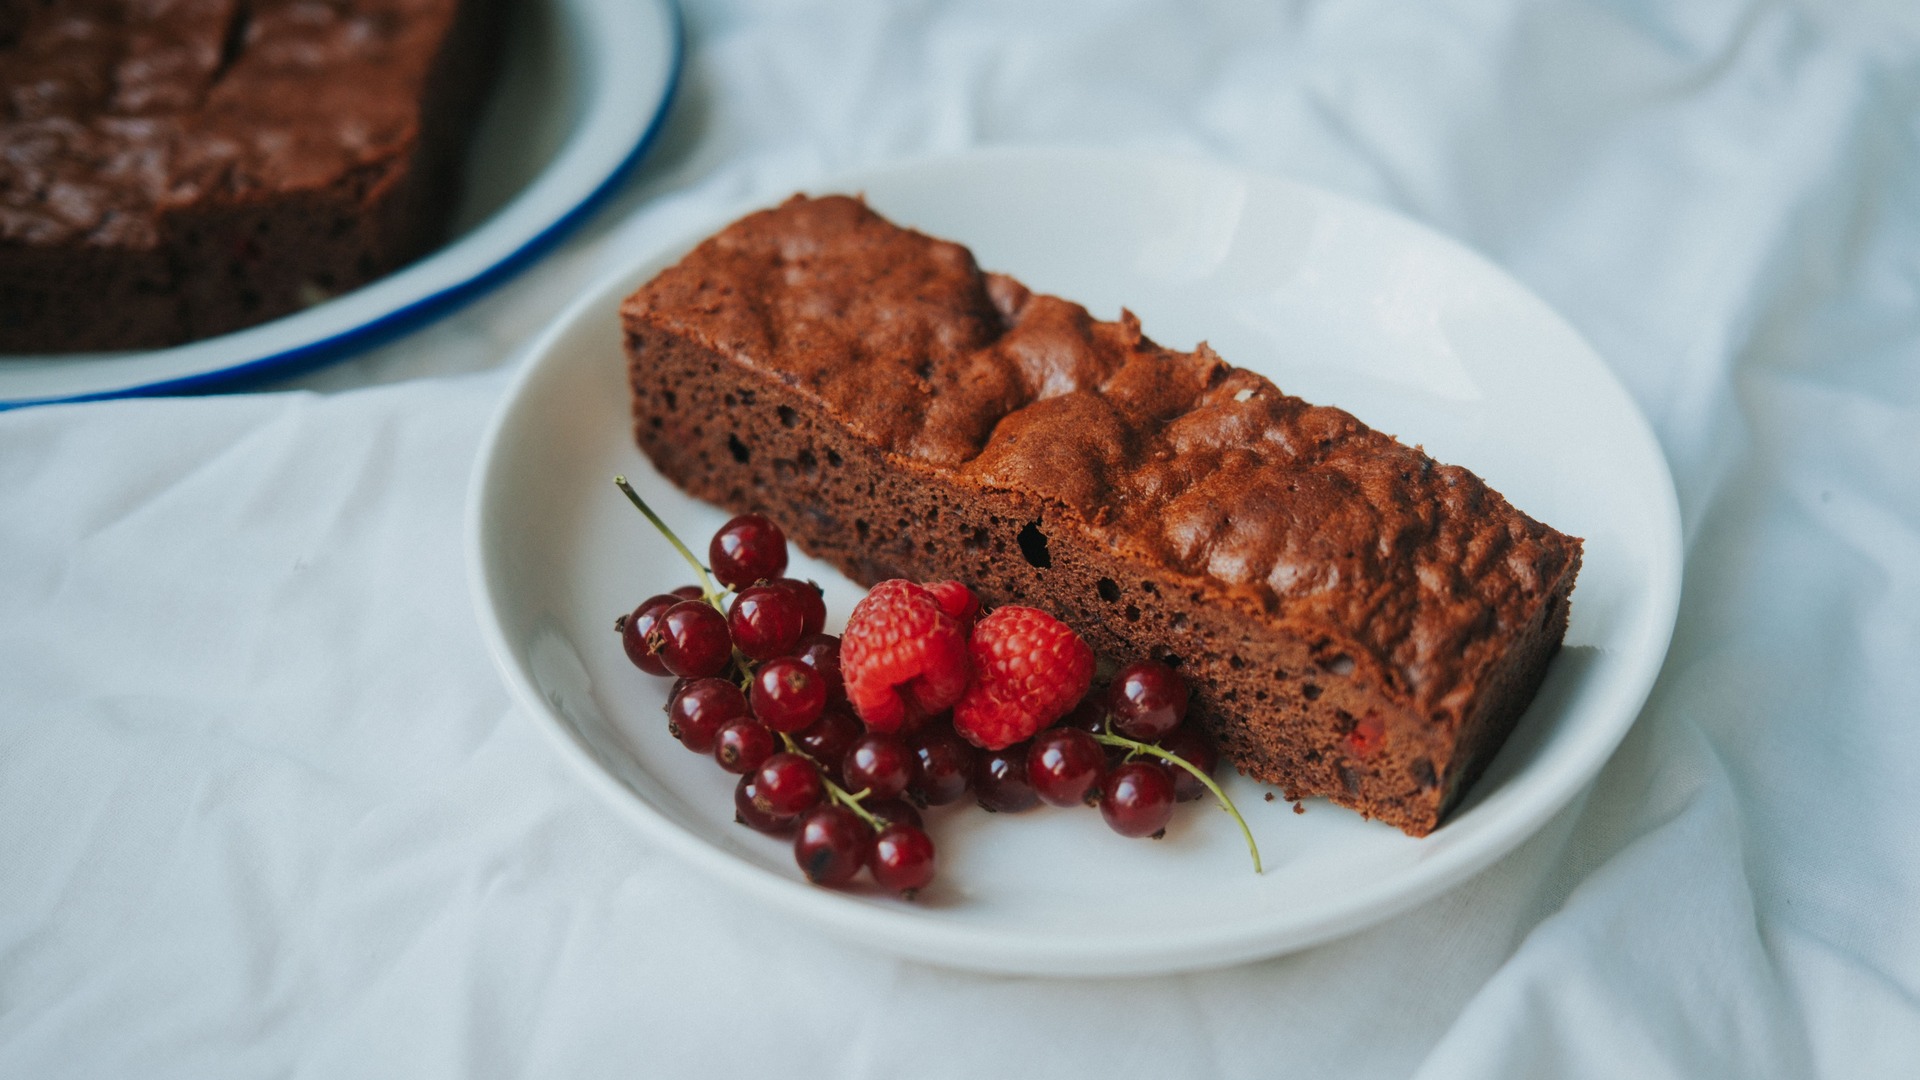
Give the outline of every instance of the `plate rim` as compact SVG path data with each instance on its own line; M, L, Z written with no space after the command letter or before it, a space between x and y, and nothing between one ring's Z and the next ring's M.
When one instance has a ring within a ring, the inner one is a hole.
M1606 725L1593 724L1583 734L1591 750L1520 793L1533 796L1462 844L1453 845L1354 892L1346 903L1316 917L1271 927L1266 919L1240 918L1185 930L1179 940L1144 948L1137 936L1121 932L1049 950L1031 939L974 926L936 923L863 895L810 886L738 857L669 819L605 770L539 690L493 614L488 559L488 487L501 441L527 389L556 353L554 346L584 318L616 302L647 265L676 257L742 214L769 205L766 198L746 198L624 258L598 278L526 344L478 446L467 492L465 535L469 591L490 653L516 702L580 775L624 817L710 879L731 885L791 916L810 920L846 942L952 968L989 973L1063 977L1129 977L1224 967L1280 955L1355 933L1428 901L1468 881L1520 846L1587 790L1641 715L1671 646L1684 572L1683 532L1671 466L1640 405L1591 341L1521 281L1460 240L1388 208L1292 178L1215 159L1161 154L1146 160L1259 180L1421 233L1497 275L1547 314L1590 353L1629 409L1628 421L1651 453L1663 484L1648 500L1658 524L1657 551L1667 554L1646 582L1652 645L1621 674L1616 695L1625 703ZM988 160L1142 164L1141 156L1111 147L1011 145L927 155L845 172L798 185L803 191L853 190L880 177L898 177ZM1105 954L1090 945L1126 944L1123 954ZM930 935L945 944L929 948Z
M290 374L349 358L353 354L451 312L506 281L550 249L599 208L656 143L679 92L686 51L684 16L677 0L649 0L668 25L668 61L655 106L624 153L601 171L590 187L570 200L570 205L529 233L507 240L507 248L470 269L452 271L445 282L429 286L424 293L310 341L300 341L249 359L218 361L219 366L157 378L136 376L123 384L104 389L23 397L0 396L0 410L125 398L209 392L270 374ZM592 107L585 108L556 154L516 194L463 236L360 288L368 288L406 272L454 263L485 238L479 235L487 222L509 212L557 168L594 115ZM588 12L602 19L626 0L559 0L564 8ZM161 349L106 354L115 361L218 341L216 337ZM278 319L231 332L239 334L275 325ZM90 361L82 356L71 362L84 367ZM0 362L23 357L0 355Z

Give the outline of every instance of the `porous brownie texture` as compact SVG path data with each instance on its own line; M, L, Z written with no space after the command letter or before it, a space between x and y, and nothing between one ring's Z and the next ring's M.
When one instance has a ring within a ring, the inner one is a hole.
M1196 713L1238 769L1297 798L1323 796L1419 836L1431 832L1471 788L1532 698L1564 634L1582 543L1524 515L1466 469L1440 464L1337 409L1307 404L1201 346L1184 353L1152 343L1133 314L1097 321L1083 307L979 270L966 248L890 224L853 197L798 198L730 225L629 297L622 308L638 443L665 476L702 499L775 518L801 547L865 584L891 577L966 580L988 604L1027 603L1055 612L1111 661L1150 655L1177 666L1195 687Z
M318 303L402 267L441 240L454 210L467 133L494 65L504 0L0 0L0 301L0 352L50 353L168 346L236 330Z

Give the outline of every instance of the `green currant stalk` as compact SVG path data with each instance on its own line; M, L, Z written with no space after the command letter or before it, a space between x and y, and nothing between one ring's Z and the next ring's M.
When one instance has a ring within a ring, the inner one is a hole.
M1238 825L1248 846L1256 874L1263 873L1261 858L1254 838L1249 827L1233 802L1207 773L1180 756L1155 745L1108 733L1096 733L1093 737L1102 745L1125 748L1132 754L1144 754L1159 758L1188 772L1198 780L1214 795L1220 806L1232 816Z
M801 747L788 733L780 732L779 736L787 751L803 757L814 765L831 799L845 806L868 823L877 832L882 831L887 824L860 804L871 792L871 788L855 793L849 793L828 776L820 761Z
M852 811L877 832L883 831L887 823L865 808L859 801L870 793L867 788L858 793L850 794L823 775L822 779L827 788L830 797Z
M614 483L633 504L673 546L697 573L704 598L711 605L722 614L726 614L723 600L724 592L717 588L707 569L664 521L645 501L623 476L614 477Z
M724 601L725 592L717 587L704 566L657 513L652 509L623 476L617 475L613 482L633 504L677 550L695 570L699 576L703 599L724 616L728 613ZM741 690L745 692L749 691L754 668L752 661L736 648L733 652L733 660Z

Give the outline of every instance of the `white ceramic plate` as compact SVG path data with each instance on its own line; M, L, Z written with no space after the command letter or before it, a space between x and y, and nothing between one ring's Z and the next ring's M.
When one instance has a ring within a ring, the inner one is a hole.
M207 389L234 380L341 358L505 277L543 249L586 213L650 144L667 114L681 62L680 18L672 0L548 0L514 7L500 76L470 145L466 182L449 244L393 274L302 312L222 336L162 350L49 356L0 355L0 408L53 401Z
M998 972L1128 975L1221 965L1303 947L1382 920L1458 883L1513 848L1588 784L1632 723L1660 666L1676 612L1682 559L1672 479L1644 420L1602 361L1565 322L1509 277L1460 245L1395 215L1311 187L1207 165L1094 152L1005 150L845 176L818 191L859 191L892 219L971 245L981 264L1082 302L1109 319L1126 303L1156 339L1182 349L1205 337L1227 357L1314 401L1332 403L1482 475L1526 511L1588 540L1567 642L1537 700L1463 810L1422 841L1326 803L1309 803L1303 816L1242 777L1227 785L1254 828L1269 869L1256 877L1232 821L1203 802L1184 806L1163 842L1129 841L1109 832L1096 812L1042 809L1017 817L939 811L929 823L940 851L939 883L916 903L804 884L785 845L732 823L732 777L669 738L660 712L667 684L630 667L610 626L618 613L689 578L689 571L608 482L622 472L699 548L725 517L660 481L630 440L617 302L723 222L715 221L602 282L539 337L481 449L470 495L470 572L481 624L512 689L592 786L645 833L714 877L855 942L934 962ZM824 565L798 558L797 572L826 582L830 612L842 620L859 591Z

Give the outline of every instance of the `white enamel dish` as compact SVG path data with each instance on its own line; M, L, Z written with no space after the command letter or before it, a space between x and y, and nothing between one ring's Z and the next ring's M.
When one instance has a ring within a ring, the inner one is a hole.
M513 5L502 68L469 148L465 188L449 243L396 273L300 312L233 333L167 349L134 352L30 356L0 353L0 408L57 401L212 389L244 379L340 359L468 298L520 268L582 218L648 148L668 113L681 61L679 14L671 0L543 0Z
M1473 468L1527 512L1587 540L1568 638L1540 695L1464 809L1420 841L1321 801L1300 815L1243 777L1227 784L1256 834L1269 869L1256 877L1232 820L1206 803L1185 804L1162 842L1126 840L1108 831L1096 811L1041 809L1016 817L938 810L928 821L941 857L938 884L913 904L868 890L832 891L805 885L786 845L733 823L732 778L667 735L661 711L668 682L642 675L626 662L611 622L642 598L685 582L690 572L609 483L624 472L699 551L725 515L682 495L657 476L630 440L617 303L724 221L713 221L666 248L643 252L580 300L535 341L480 450L470 496L470 574L481 625L512 690L590 785L639 830L708 875L854 943L941 964L1006 973L1121 976L1217 966L1299 949L1386 919L1461 882L1511 850L1586 787L1635 719L1664 657L1679 599L1681 548L1672 479L1645 421L1603 362L1564 321L1504 273L1454 242L1383 210L1292 182L1209 165L1096 152L1007 150L916 163L844 177L816 190L859 192L891 219L970 245L983 265L1084 303L1104 319L1129 306L1156 340L1184 349L1205 338L1226 357L1313 401L1337 404L1447 461ZM835 630L860 591L824 565L799 557L794 572L825 582Z

